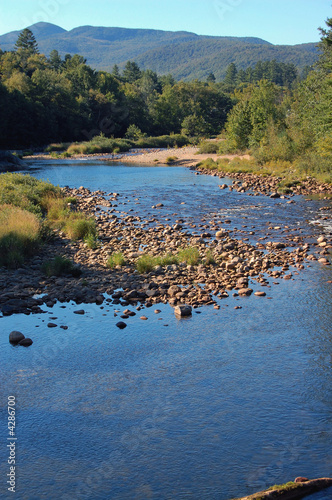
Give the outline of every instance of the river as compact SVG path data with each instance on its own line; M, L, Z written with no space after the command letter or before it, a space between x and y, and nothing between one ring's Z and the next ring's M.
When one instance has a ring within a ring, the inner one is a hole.
M307 261L304 269L289 280L274 280L279 285L270 284L267 298L254 297L219 300L220 310L204 307L196 310L190 319L176 320L171 307L164 304L142 310L149 320L130 318L126 330L115 328L116 305L79 305L85 309L84 317L75 314L76 304L57 304L43 314L0 317L2 443L1 456L1 498L11 498L5 479L9 470L7 440L7 397L16 396L16 499L46 499L210 499L227 500L292 480L297 476L331 477L332 409L332 325L331 268ZM85 161L34 161L30 173L61 186L84 187L119 193L117 210L124 215L132 210L156 223L180 219L197 226L226 215L231 221L230 228L254 242L268 233L271 240L281 236L286 226L312 242L323 229L317 223L318 209L327 205L326 201L307 201L302 197L294 197L295 203L218 189L221 179L200 175L181 167L153 167ZM34 340L30 348L12 347L7 336L15 328ZM332 498L332 489L307 498L325 500ZM56 324L68 326L68 330L46 328L50 317ZM157 212L150 207L161 202L165 208ZM279 233L267 227L282 227Z

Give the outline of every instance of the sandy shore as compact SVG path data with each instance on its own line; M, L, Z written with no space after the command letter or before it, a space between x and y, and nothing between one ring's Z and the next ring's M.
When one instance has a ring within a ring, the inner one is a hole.
M119 161L128 163L145 164L155 165L166 164L169 157L175 158L174 159L173 165L178 165L191 167L208 158L212 158L215 161L220 158L227 158L232 159L236 157L243 159L250 159L250 155L228 155L206 154L198 154L199 148L191 146L181 148L161 149L141 149L143 150L134 149L127 153L113 154L75 155L71 157L74 159L84 159L89 158L96 159L100 159L104 161ZM52 159L51 155L41 154L37 154L32 156L26 157L26 159Z
M249 159L250 155L244 155L240 156L236 155L228 155L206 154L198 154L199 147L188 146L183 148L175 148L163 150L144 151L143 153L139 153L135 155L129 154L123 154L121 160L121 161L144 164L166 164L169 157L175 158L174 165L189 166L195 166L200 162L208 158L212 158L215 161L220 158L227 158L232 159L236 157L243 159Z

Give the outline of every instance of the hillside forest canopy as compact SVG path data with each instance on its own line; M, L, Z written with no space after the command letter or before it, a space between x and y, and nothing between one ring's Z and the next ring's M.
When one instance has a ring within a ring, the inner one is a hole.
M228 66L224 80L218 83L212 71L205 81L194 80L190 82L176 81L172 75L160 75L150 70L141 70L136 61L128 61L122 72L115 64L111 73L92 69L82 55L66 55L62 58L55 49L48 57L40 53L33 33L27 28L20 33L14 50L0 53L0 149L39 147L55 142L90 141L98 134L107 137L152 136L182 134L188 137L215 137L222 134L221 152L250 151L259 162L278 161L293 161L300 158L310 163L322 162L325 170L331 164L332 154L332 19L328 18L325 28L321 28L320 55L317 63L299 73L294 64L271 61L260 62L239 70L233 62Z

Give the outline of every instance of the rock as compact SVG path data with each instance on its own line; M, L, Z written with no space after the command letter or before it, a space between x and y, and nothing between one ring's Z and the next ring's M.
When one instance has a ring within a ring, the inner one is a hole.
M259 296L261 297L266 296L266 293L262 291L258 291L254 293L255 296Z
M192 315L192 307L188 305L182 305L174 307L174 311L175 315L179 317L188 317Z
M140 319L145 321L149 319L145 316L141 316Z
M127 324L121 321L122 322L118 322L116 325L119 329L123 329L127 327Z
M84 315L85 313L85 311L83 310L78 310L73 312L75 313L73 314Z
M21 332L17 331L12 331L9 335L9 342L16 344L25 339L25 337Z
M280 198L280 194L276 192L275 192L271 194L270 197L271 198L273 199Z
M250 296L253 292L253 290L249 288L243 288L238 290L238 294L241 296Z
M328 259L324 257L321 258L320 259L319 257L318 262L324 265L330 265L330 263Z
M296 483L300 483L308 481L309 479L305 477L299 477L295 478L294 482Z
M167 292L170 297L175 297L177 293L181 292L182 291L180 287L176 285L173 285L169 287L168 292Z
M219 230L215 233L217 234L215 235L217 239L219 239L224 238L226 234L225 230L221 229L223 230Z
M21 340L18 344L19 345L26 347L27 347L33 344L33 343L32 339L28 338L25 338Z
M48 329L49 328L53 328L57 327L57 324L53 323L51 323L51 322L47 324Z
M0 151L0 172L13 171L20 170L27 167L27 164L16 156L8 152L4 151Z

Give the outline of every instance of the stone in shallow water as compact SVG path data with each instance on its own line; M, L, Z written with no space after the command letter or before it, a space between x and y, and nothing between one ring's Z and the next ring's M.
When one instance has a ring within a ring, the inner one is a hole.
M25 338L21 340L18 344L18 345L22 346L27 347L33 344L33 343L32 339L28 338Z
M119 329L123 329L127 327L127 324L121 321L122 322L118 322L116 325Z
M188 305L182 305L174 307L174 311L175 315L179 317L188 317L192 315L192 307Z
M17 331L12 331L9 335L9 342L17 344L18 343L24 339L25 339L25 337L21 332Z

